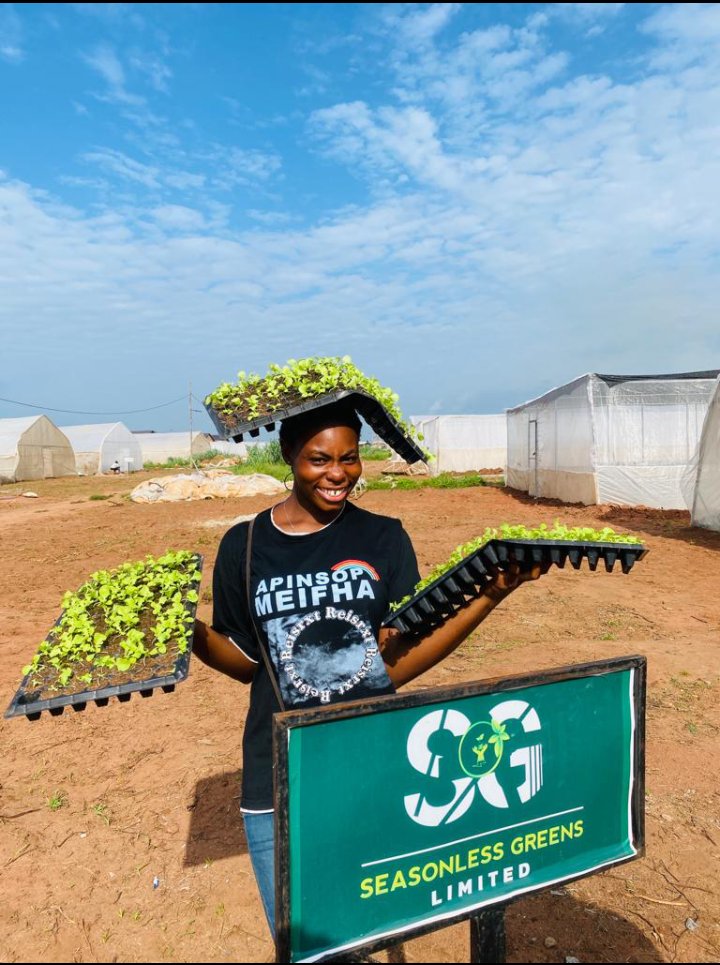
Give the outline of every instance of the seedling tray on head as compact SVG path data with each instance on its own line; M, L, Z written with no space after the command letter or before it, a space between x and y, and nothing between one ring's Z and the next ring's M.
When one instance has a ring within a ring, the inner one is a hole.
M425 454L419 444L410 438L397 422L374 397L360 390L346 390L341 389L313 398L304 400L294 405L274 410L270 413L247 421L241 421L230 426L224 422L215 408L208 404L204 405L219 434L240 443L245 435L257 439L263 426L267 431L273 431L277 422L347 398L356 410L384 442L410 464L425 459Z
M77 712L85 710L88 704L93 702L100 707L107 706L111 698L116 698L123 703L129 701L133 693L138 693L143 697L150 697L157 688L166 693L174 691L176 684L187 678L191 653L197 604L186 600L184 604L187 612L187 633L188 647L184 653L178 654L172 673L159 676L151 676L114 685L110 685L47 698L38 698L38 690L27 690L27 684L31 674L26 675L4 715L8 718L24 716L33 721L39 719L43 711L59 717L68 706ZM201 576L186 589L199 591ZM199 553L196 557L198 569L202 572L203 558ZM56 622L56 627L62 618L62 613Z
M606 571L610 573L618 563L623 573L628 573L636 561L643 559L648 551L642 544L549 540L494 539L472 552L401 606L385 620L383 626L396 629L403 633L418 634L427 633L444 622L472 599L479 597L497 570L506 570L511 563L517 563L524 571L536 564L563 567L569 562L574 569L579 569L585 558L591 570L596 570L602 559Z

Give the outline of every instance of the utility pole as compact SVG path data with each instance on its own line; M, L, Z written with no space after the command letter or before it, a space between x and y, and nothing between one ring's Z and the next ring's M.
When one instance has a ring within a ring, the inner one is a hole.
M189 384L189 394L188 398L189 410L189 457L191 465L196 471L200 468L196 465L193 454L193 406L192 383L190 379Z

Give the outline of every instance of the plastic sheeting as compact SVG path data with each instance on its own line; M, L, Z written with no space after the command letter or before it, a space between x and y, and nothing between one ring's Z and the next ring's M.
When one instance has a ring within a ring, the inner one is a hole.
M682 481L697 446L717 372L709 372L647 377L588 374L508 412L508 456L507 485L527 491L532 495L585 503L604 502L672 509L686 508Z
M60 429L45 415L0 420L0 481L7 482L76 475L75 456L70 442Z
M122 472L130 472L142 469L143 461L141 447L135 435L121 422L114 423L71 426L60 427L70 441L75 452L76 467L78 472L87 475L109 471L115 460L119 463Z
M269 475L258 473L240 476L223 470L210 470L186 474L179 474L147 480L134 488L130 495L131 500L137 502L180 501L261 495L274 495L285 492L284 487L280 481Z
M171 458L189 459L191 454L190 437L190 432L179 432L161 433L150 432L146 433L133 433L141 448L143 463L165 463ZM214 449L213 438L209 434L202 432L192 432L192 455L196 456Z
M506 464L507 444L506 414L474 415L461 415L415 416L410 420L423 437L421 444L434 457L428 464L433 475L441 472L461 472L495 468L504 470Z
M705 418L697 455L697 468L694 495L692 506L692 524L720 531L720 378L718 380Z
M231 440L223 440L213 439L211 446L212 449L225 455L244 460L248 457L248 452L247 445L243 442L238 443Z

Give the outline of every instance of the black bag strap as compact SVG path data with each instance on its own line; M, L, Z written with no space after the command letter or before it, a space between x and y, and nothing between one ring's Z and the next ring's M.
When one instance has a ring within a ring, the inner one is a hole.
M249 523L246 550L245 587L248 612L254 633L270 680L281 710L286 710L280 691L276 676L268 653L261 640L254 618L251 603L250 587L251 583L251 562L253 531L256 516Z

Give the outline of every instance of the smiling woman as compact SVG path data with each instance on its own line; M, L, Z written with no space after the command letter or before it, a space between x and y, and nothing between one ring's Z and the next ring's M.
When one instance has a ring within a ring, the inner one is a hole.
M421 638L407 638L396 631L380 629L392 602L411 592L419 577L413 546L399 520L367 512L349 503L349 497L362 472L359 450L360 421L348 402L335 402L283 421L280 432L283 457L291 468L295 486L287 498L249 523L240 523L226 533L219 548L214 574L212 628L198 621L194 651L207 664L245 683L252 682L250 708L243 737L243 782L241 803L250 853L270 927L274 927L272 715L287 707L308 707L392 693L450 653L525 576L499 574L482 595L441 626Z
M294 480L293 492L283 504L284 518L291 530L311 532L330 522L345 507L345 501L360 477L362 469L359 453L360 420L350 405L338 403L283 421L280 431L280 440L283 457L291 467Z

